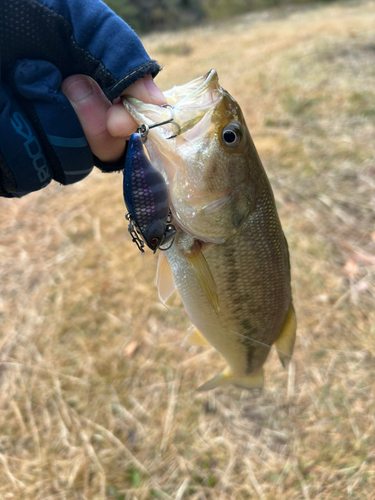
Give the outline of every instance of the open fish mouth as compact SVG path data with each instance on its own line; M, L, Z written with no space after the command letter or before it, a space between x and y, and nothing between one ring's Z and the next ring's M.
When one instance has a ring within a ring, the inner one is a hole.
M214 105L218 96L206 91L210 89L218 89L219 86L218 81L218 76L216 70L212 69L203 76L196 79L187 84L180 86L175 86L164 93L169 104L178 108L186 107L186 103L192 109L198 109Z
M183 135L195 127L205 116L210 109L214 109L222 97L222 92L218 80L218 76L216 70L212 69L205 75L194 80L188 84L174 87L164 93L167 100L168 106L158 106L144 103L133 97L126 96L123 101L125 107L139 125L144 124L148 126L173 118L172 123L160 127L152 133L153 138L159 136L164 139ZM188 140L192 140L196 135L201 135L204 125L202 123L201 127L187 137Z
M173 108L173 116L174 120L178 126L178 135L184 136L185 140L191 141L202 137L203 133L207 132L212 113L223 96L219 85L217 72L213 69L203 76L194 80L186 86L177 86L164 93L168 102Z

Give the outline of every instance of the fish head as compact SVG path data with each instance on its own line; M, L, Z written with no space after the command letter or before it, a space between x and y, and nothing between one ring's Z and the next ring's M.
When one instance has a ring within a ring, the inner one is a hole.
M151 125L173 118L172 123L150 129L145 145L152 163L163 175L167 184L174 223L187 233L203 241L215 243L222 243L237 232L244 221L248 218L254 207L254 168L259 160L244 119L241 109L235 99L219 85L217 72L213 69L209 73L185 85L174 87L165 93L168 103L167 108L144 103L133 98L127 98L124 102L125 107L139 124Z

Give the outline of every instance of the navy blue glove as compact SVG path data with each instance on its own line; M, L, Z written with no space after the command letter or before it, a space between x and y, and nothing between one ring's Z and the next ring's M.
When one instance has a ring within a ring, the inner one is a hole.
M136 34L100 0L0 0L0 44L1 52L0 97L0 196L19 197L43 187L53 179L63 184L76 182L88 175L95 164L105 171L120 170L123 166L123 159L113 164L105 164L92 155L77 117L69 101L60 89L62 80L73 74L85 74L96 80L110 101L119 96L124 89L147 74L156 75L160 69L156 61L150 60Z

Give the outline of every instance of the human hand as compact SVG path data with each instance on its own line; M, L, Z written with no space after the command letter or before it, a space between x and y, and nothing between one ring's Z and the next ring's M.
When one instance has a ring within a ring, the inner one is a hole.
M121 99L117 98L113 104L108 100L97 83L89 77L84 75L74 75L69 77L62 82L62 90L69 100L79 120L88 143L93 154L105 163L115 163L123 156L125 144L124 139L129 139L130 135L136 130L137 124L121 103ZM166 99L154 82L151 75L147 75L124 90L121 95L129 95L147 103L161 105L167 103Z
M150 59L136 33L99 0L0 0L0 13L1 78L0 85L0 196L18 197L45 187L53 179L65 185L79 181L88 175L96 164L104 172L121 170L125 136L130 134L136 126L128 115L115 112L122 106L115 100L125 92L148 102L157 103L165 102L161 94L157 92L150 76L155 77L160 69L157 62ZM77 99L79 87L85 91Z

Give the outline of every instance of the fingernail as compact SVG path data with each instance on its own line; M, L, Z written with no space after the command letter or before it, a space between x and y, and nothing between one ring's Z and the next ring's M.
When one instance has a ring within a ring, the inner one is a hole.
M147 76L144 80L144 84L149 95L157 102L165 103L166 99L164 95L158 87L157 87L152 78L147 78Z
M65 93L69 100L75 103L81 101L86 98L93 93L92 87L89 81L85 79L77 79L70 83L66 89L63 88L64 93Z

